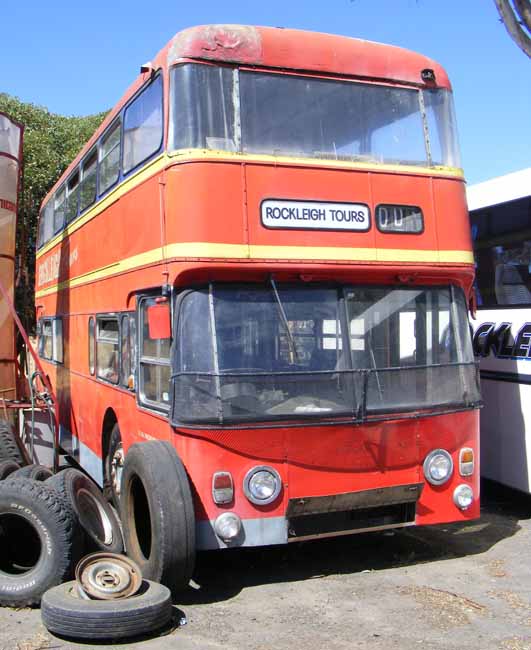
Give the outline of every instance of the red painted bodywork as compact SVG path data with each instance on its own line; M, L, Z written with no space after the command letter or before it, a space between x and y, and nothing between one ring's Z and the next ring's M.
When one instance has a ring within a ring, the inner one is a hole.
M368 424L231 430L172 430L165 416L138 407L134 394L91 377L88 372L88 318L99 313L135 310L135 292L169 283L178 288L212 280L262 282L273 272L276 279L365 284L456 284L469 296L475 270L471 263L375 261L304 259L253 259L253 255L217 258L170 256L156 263L146 262L93 281L87 274L167 245L200 242L243 246L348 248L429 251L472 251L462 178L430 170L408 170L339 168L325 162L217 158L206 153L196 159L169 157L164 166L39 257L36 275L54 257L60 268L59 282L86 277L73 288L63 287L37 298L38 315L64 314L65 365L45 364L57 391L63 424L101 459L105 417L112 410L119 424L125 446L152 438L172 441L184 462L194 487L198 520L214 519L227 508L248 519L284 516L288 498L336 494L413 483L425 483L415 517L419 525L479 517L478 416L477 410ZM438 86L449 88L448 78L440 66L425 57L393 47L353 39L270 28L225 28L215 26L195 28L176 36L153 61L154 69L161 68L165 87L165 114L167 118L169 64L187 59L231 61L260 68L281 68L421 85L420 70L434 69ZM260 225L260 201L271 198L367 203L373 213L378 202L422 206L426 229L419 235L382 234L373 224L369 232L271 231ZM461 478L456 469L450 482L435 488L425 481L421 465L430 450L445 447L452 455L457 469L460 448L469 447L475 450L476 470L471 478ZM249 468L266 463L279 470L284 486L281 498L270 506L257 507L243 495L242 481ZM215 506L211 494L212 473L230 470L235 482L235 502L227 506ZM62 178L66 178L120 109L149 76L141 74ZM473 507L461 512L452 502L453 491L459 482L472 485L476 497ZM38 292L55 287L53 278L38 285Z

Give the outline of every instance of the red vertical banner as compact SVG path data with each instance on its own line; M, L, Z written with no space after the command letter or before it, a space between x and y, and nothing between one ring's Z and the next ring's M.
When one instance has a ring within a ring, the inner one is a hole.
M11 119L6 115L0 112L0 280L12 301L14 301L15 255L18 197L20 184L22 159L23 129L22 125ZM15 324L5 301L0 293L0 398L12 399L16 397L16 381L15 360L16 356L15 333Z

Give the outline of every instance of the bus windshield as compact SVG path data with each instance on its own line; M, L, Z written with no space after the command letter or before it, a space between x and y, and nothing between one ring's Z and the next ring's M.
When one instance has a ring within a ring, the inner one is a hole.
M479 400L478 383L467 320L467 312L463 292L452 287L420 288L368 287L357 288L276 286L231 286L213 284L208 288L184 292L179 300L175 317L176 333L172 351L172 423L177 424L221 424L233 422L345 417L359 421L368 416L446 407L470 406Z
M262 154L295 156L325 159L411 165L460 167L452 94L444 89L421 90L409 87L347 81L278 73L269 73L195 64L185 64L172 68L172 108L170 147L174 149L198 148Z

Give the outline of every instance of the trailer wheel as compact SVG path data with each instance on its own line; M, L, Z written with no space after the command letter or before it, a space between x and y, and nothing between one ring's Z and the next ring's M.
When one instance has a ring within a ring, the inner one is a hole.
M116 423L113 428L110 436L108 448L104 464L104 494L108 501L112 503L116 509L119 509L120 494L121 488L121 478L123 473L124 455L122 440L119 425Z
M8 478L0 484L0 605L15 607L35 606L39 603L44 592L71 576L74 559L74 525L69 512L58 495L43 483L32 480Z
M14 472L19 469L20 469L20 465L16 462L12 460L5 460L0 462L0 482L6 478Z
M195 516L190 486L184 466L171 445L162 441L150 441L132 445L125 458L121 495L121 513L125 545L129 556L139 565L144 577L164 584L174 592L186 588L193 573L195 557Z
M14 433L11 424L4 420L0 420L0 460L13 460L21 466L26 464L25 460L19 447Z
M141 588L138 594L124 599L104 600L87 600L79 597L78 584L74 581L63 584L48 591L42 599L41 615L44 624L50 632L69 638L101 640L117 640L151 633L169 625L173 613L170 591L162 585L144 580Z
M80 525L84 530L89 539L89 543L99 550L118 554L123 552L123 543L119 520L109 503L105 500L99 487L87 476L82 472L74 468L68 468L47 479L46 484L58 492L71 506Z
M39 481L45 481L49 478L53 476L53 472L48 468L42 465L38 464L31 464L17 469L12 475L12 478L27 478Z

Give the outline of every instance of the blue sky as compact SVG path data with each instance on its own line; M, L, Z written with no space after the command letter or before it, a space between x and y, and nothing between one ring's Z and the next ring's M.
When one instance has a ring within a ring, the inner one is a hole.
M195 2L161 0L149 3L144 0L92 0L80 3L62 0L4 0L1 11L0 68L0 90L66 115L83 115L108 109L116 102L136 75L140 64L149 59L179 30L192 25L210 23L235 23L289 27L334 33L394 44L415 50L433 58L445 67L453 84L464 169L469 184L531 166L531 61L515 45L500 22L493 0L269 0L261 2L238 0L199 0Z

